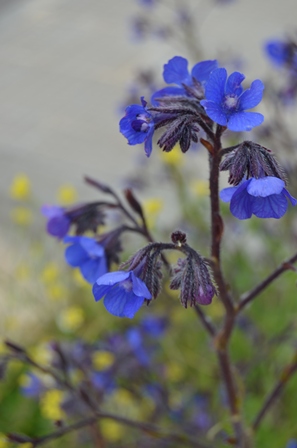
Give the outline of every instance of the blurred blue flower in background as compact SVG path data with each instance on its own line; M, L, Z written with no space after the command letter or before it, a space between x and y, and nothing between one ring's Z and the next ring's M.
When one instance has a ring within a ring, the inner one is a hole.
M72 244L65 249L65 257L67 262L70 266L79 268L83 276L89 283L93 283L101 276L107 272L107 265L104 247L92 238L81 236L68 236L64 238L64 243L70 243Z
M250 89L243 91L241 84L245 77L244 75L238 72L234 72L227 78L227 72L225 68L218 68L211 73L205 88L205 95L206 99L201 101L201 105L205 108L207 115L215 122L233 131L249 131L254 127L259 125L263 122L264 118L262 114L254 112L246 112L246 109L254 108L262 100L264 85L259 79L252 82Z
M41 210L43 215L48 218L47 227L47 232L51 235L56 237L60 239L64 238L67 234L69 230L71 224L71 220L69 218L66 214L64 208L57 206L52 206L44 205Z

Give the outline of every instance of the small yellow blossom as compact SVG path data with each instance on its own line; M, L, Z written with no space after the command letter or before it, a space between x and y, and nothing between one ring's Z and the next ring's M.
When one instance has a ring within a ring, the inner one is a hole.
M143 202L143 208L146 219L149 227L153 227L159 214L162 209L164 205L163 201L161 199L157 198L150 198L152 199L148 199Z
M166 164L174 166L181 165L183 162L183 154L180 148L180 146L178 142L170 152L164 152L159 153L161 158Z
M34 448L34 445L32 443L28 442L26 443L21 445L21 448Z
M9 446L9 441L8 441L3 433L0 433L0 448L8 448Z
M207 181L205 180L196 180L191 183L191 189L194 194L198 196L208 196L209 194L209 185Z
M76 190L73 186L69 184L65 184L60 187L57 193L57 199L60 204L65 206L70 205L77 201L78 195Z
M41 411L44 417L53 420L61 420L65 418L65 412L61 409L61 405L63 400L63 392L57 389L53 389L46 392L41 398L40 403Z
M125 431L123 427L123 425L121 425L115 421L107 419L101 421L101 425L100 426L102 433L103 437L107 440L111 442L116 442L120 440L123 436Z
M67 290L63 284L59 283L55 283L50 285L47 287L47 294L50 300L55 301L63 300L66 296L67 298Z
M166 375L169 380L175 382L176 382L180 381L183 377L184 369L182 365L177 363L170 363L167 367L166 371Z
M50 363L52 354L48 344L46 343L40 343L38 346L32 347L27 351L29 351L29 355L33 358L33 360L42 365L46 365Z
M93 367L97 370L103 370L108 368L114 363L115 359L114 355L110 352L106 351L97 351L93 353L92 358Z
M62 330L68 332L72 332L76 330L83 324L84 320L84 313L82 309L78 306L72 306L62 312L59 317L58 322L59 325Z
M41 278L44 283L47 284L51 283L56 281L59 275L59 267L55 262L51 262L46 265L41 274Z
M11 210L11 217L13 221L17 224L21 226L26 226L30 225L33 220L33 218L31 210L26 207L20 207L22 206L18 207L15 207L15 208Z
M15 273L19 281L26 280L28 280L30 277L30 270L28 265L26 264L28 263L22 263L17 266Z
M30 196L31 190L31 186L29 178L24 174L19 174L14 178L12 183L10 187L10 195L13 199L20 200L26 200Z

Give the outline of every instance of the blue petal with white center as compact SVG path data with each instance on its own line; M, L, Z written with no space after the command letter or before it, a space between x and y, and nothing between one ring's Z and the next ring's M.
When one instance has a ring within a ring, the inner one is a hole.
M227 72L225 68L216 68L210 75L205 88L205 100L201 100L201 104L205 110L207 115L215 122L223 126L227 126L231 131L249 131L254 127L259 125L263 122L264 118L262 114L254 112L246 112L246 109L254 108L262 99L264 87L262 81L256 80L252 83L250 89L243 91L241 84L245 77L244 75L238 72L234 72L227 78Z

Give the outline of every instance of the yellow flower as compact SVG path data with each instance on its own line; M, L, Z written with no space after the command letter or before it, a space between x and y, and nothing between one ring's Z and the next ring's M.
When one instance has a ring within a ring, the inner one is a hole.
M63 400L63 392L57 389L53 389L46 392L41 398L40 403L41 411L44 417L53 420L61 420L65 418L65 413L61 408L61 404Z
M9 446L9 442L6 438L4 434L0 433L0 448L8 448Z
M32 347L27 351L29 351L29 355L33 358L33 360L40 364L45 365L49 364L51 360L51 356L52 356L50 349L47 343L40 343L38 346Z
M183 376L184 370L182 365L177 363L170 363L167 367L166 371L166 375L169 380L174 382L177 381L177 382L181 380Z
M47 284L51 283L56 281L59 275L59 269L58 265L54 262L51 262L46 265L41 274L41 278L44 283Z
M209 194L209 185L207 181L205 180L196 180L191 183L191 189L194 194L198 196L208 196Z
M10 196L14 199L19 200L23 200L27 199L30 195L31 191L31 186L29 178L24 174L19 174L14 178L12 183L10 187Z
M60 187L57 193L57 199L60 204L65 206L69 205L73 203L77 200L78 195L76 190L73 186L69 184L65 184Z
M164 152L159 153L162 160L169 165L175 166L177 165L181 165L183 162L183 154L180 148L180 146L178 142L170 152Z
M76 330L83 324L84 318L84 314L83 309L77 306L72 306L65 310L61 313L58 319L58 323L60 327L63 331L70 332L72 332Z
M150 198L152 199L148 199L143 202L143 208L145 216L146 217L148 226L151 227L155 224L157 217L162 209L164 205L163 201L161 199L157 198Z
M56 283L49 285L47 288L47 294L50 300L56 301L64 299L66 296L67 298L67 290L63 284L57 283Z
M18 279L19 280L28 280L30 277L30 270L27 264L26 263L22 263L18 265L15 272Z
M125 431L122 425L121 425L115 421L106 419L101 421L101 425L100 427L104 438L111 442L116 442L120 440L123 436Z
M108 368L113 364L115 359L114 355L110 352L106 351L97 351L93 353L92 358L93 367L98 370L103 370Z
M30 225L33 219L31 210L25 207L15 207L11 212L12 221L21 226L26 226Z

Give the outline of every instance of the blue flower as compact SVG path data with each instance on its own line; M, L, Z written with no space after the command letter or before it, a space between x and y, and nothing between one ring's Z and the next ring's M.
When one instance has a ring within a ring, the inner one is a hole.
M51 235L61 239L68 233L71 224L71 220L69 218L66 214L64 209L62 207L54 206L50 206L44 205L41 210L43 214L48 218L47 227L47 232Z
M267 54L273 63L277 66L283 66L288 60L290 56L289 47L287 43L280 40L273 40L275 41L270 41L265 45L265 49Z
M245 77L244 75L238 72L234 72L227 78L227 72L225 68L218 68L211 73L205 88L205 100L201 100L201 105L205 108L207 115L215 122L233 131L249 131L254 127L259 125L263 122L264 118L262 114L254 112L247 112L244 110L254 108L262 99L264 86L261 80L256 80L252 82L250 89L243 91L241 84Z
M32 373L28 373L23 379L22 377L21 391L25 396L30 397L38 397L44 390L45 389L41 380L41 379Z
M145 152L148 158L152 151L152 140L154 132L154 124L152 115L148 112L146 108L147 103L142 96L141 101L143 105L132 104L126 108L126 115L120 121L120 131L127 139L129 145L134 145L139 144L145 142Z
M286 190L284 181L278 178L270 176L259 178L260 179L252 178L245 181L238 186L226 188L221 191L220 194L221 199L225 202L230 202L230 210L233 215L241 220L250 218L253 214L260 218L274 218L279 219L286 213L288 205L287 198L294 207L297 203L297 200L291 196L289 192Z
M93 287L93 294L97 302L104 297L104 306L110 313L116 316L123 317L133 318L135 314L141 307L145 300L150 300L152 296L144 282L137 277L134 271L124 272L126 271L116 271L104 275L97 280Z
M152 104L157 104L156 98L169 95L187 95L186 91L183 85L192 86L194 77L203 87L208 79L212 71L217 68L217 60L208 60L197 63L192 69L191 75L188 70L188 60L179 56L175 56L164 65L163 78L167 84L175 84L179 87L166 87L154 93L151 99Z
M72 243L65 251L65 256L66 260L70 266L79 268L83 276L89 283L93 283L101 276L107 272L107 265L104 247L92 238L80 236L69 236L63 239L65 243Z

